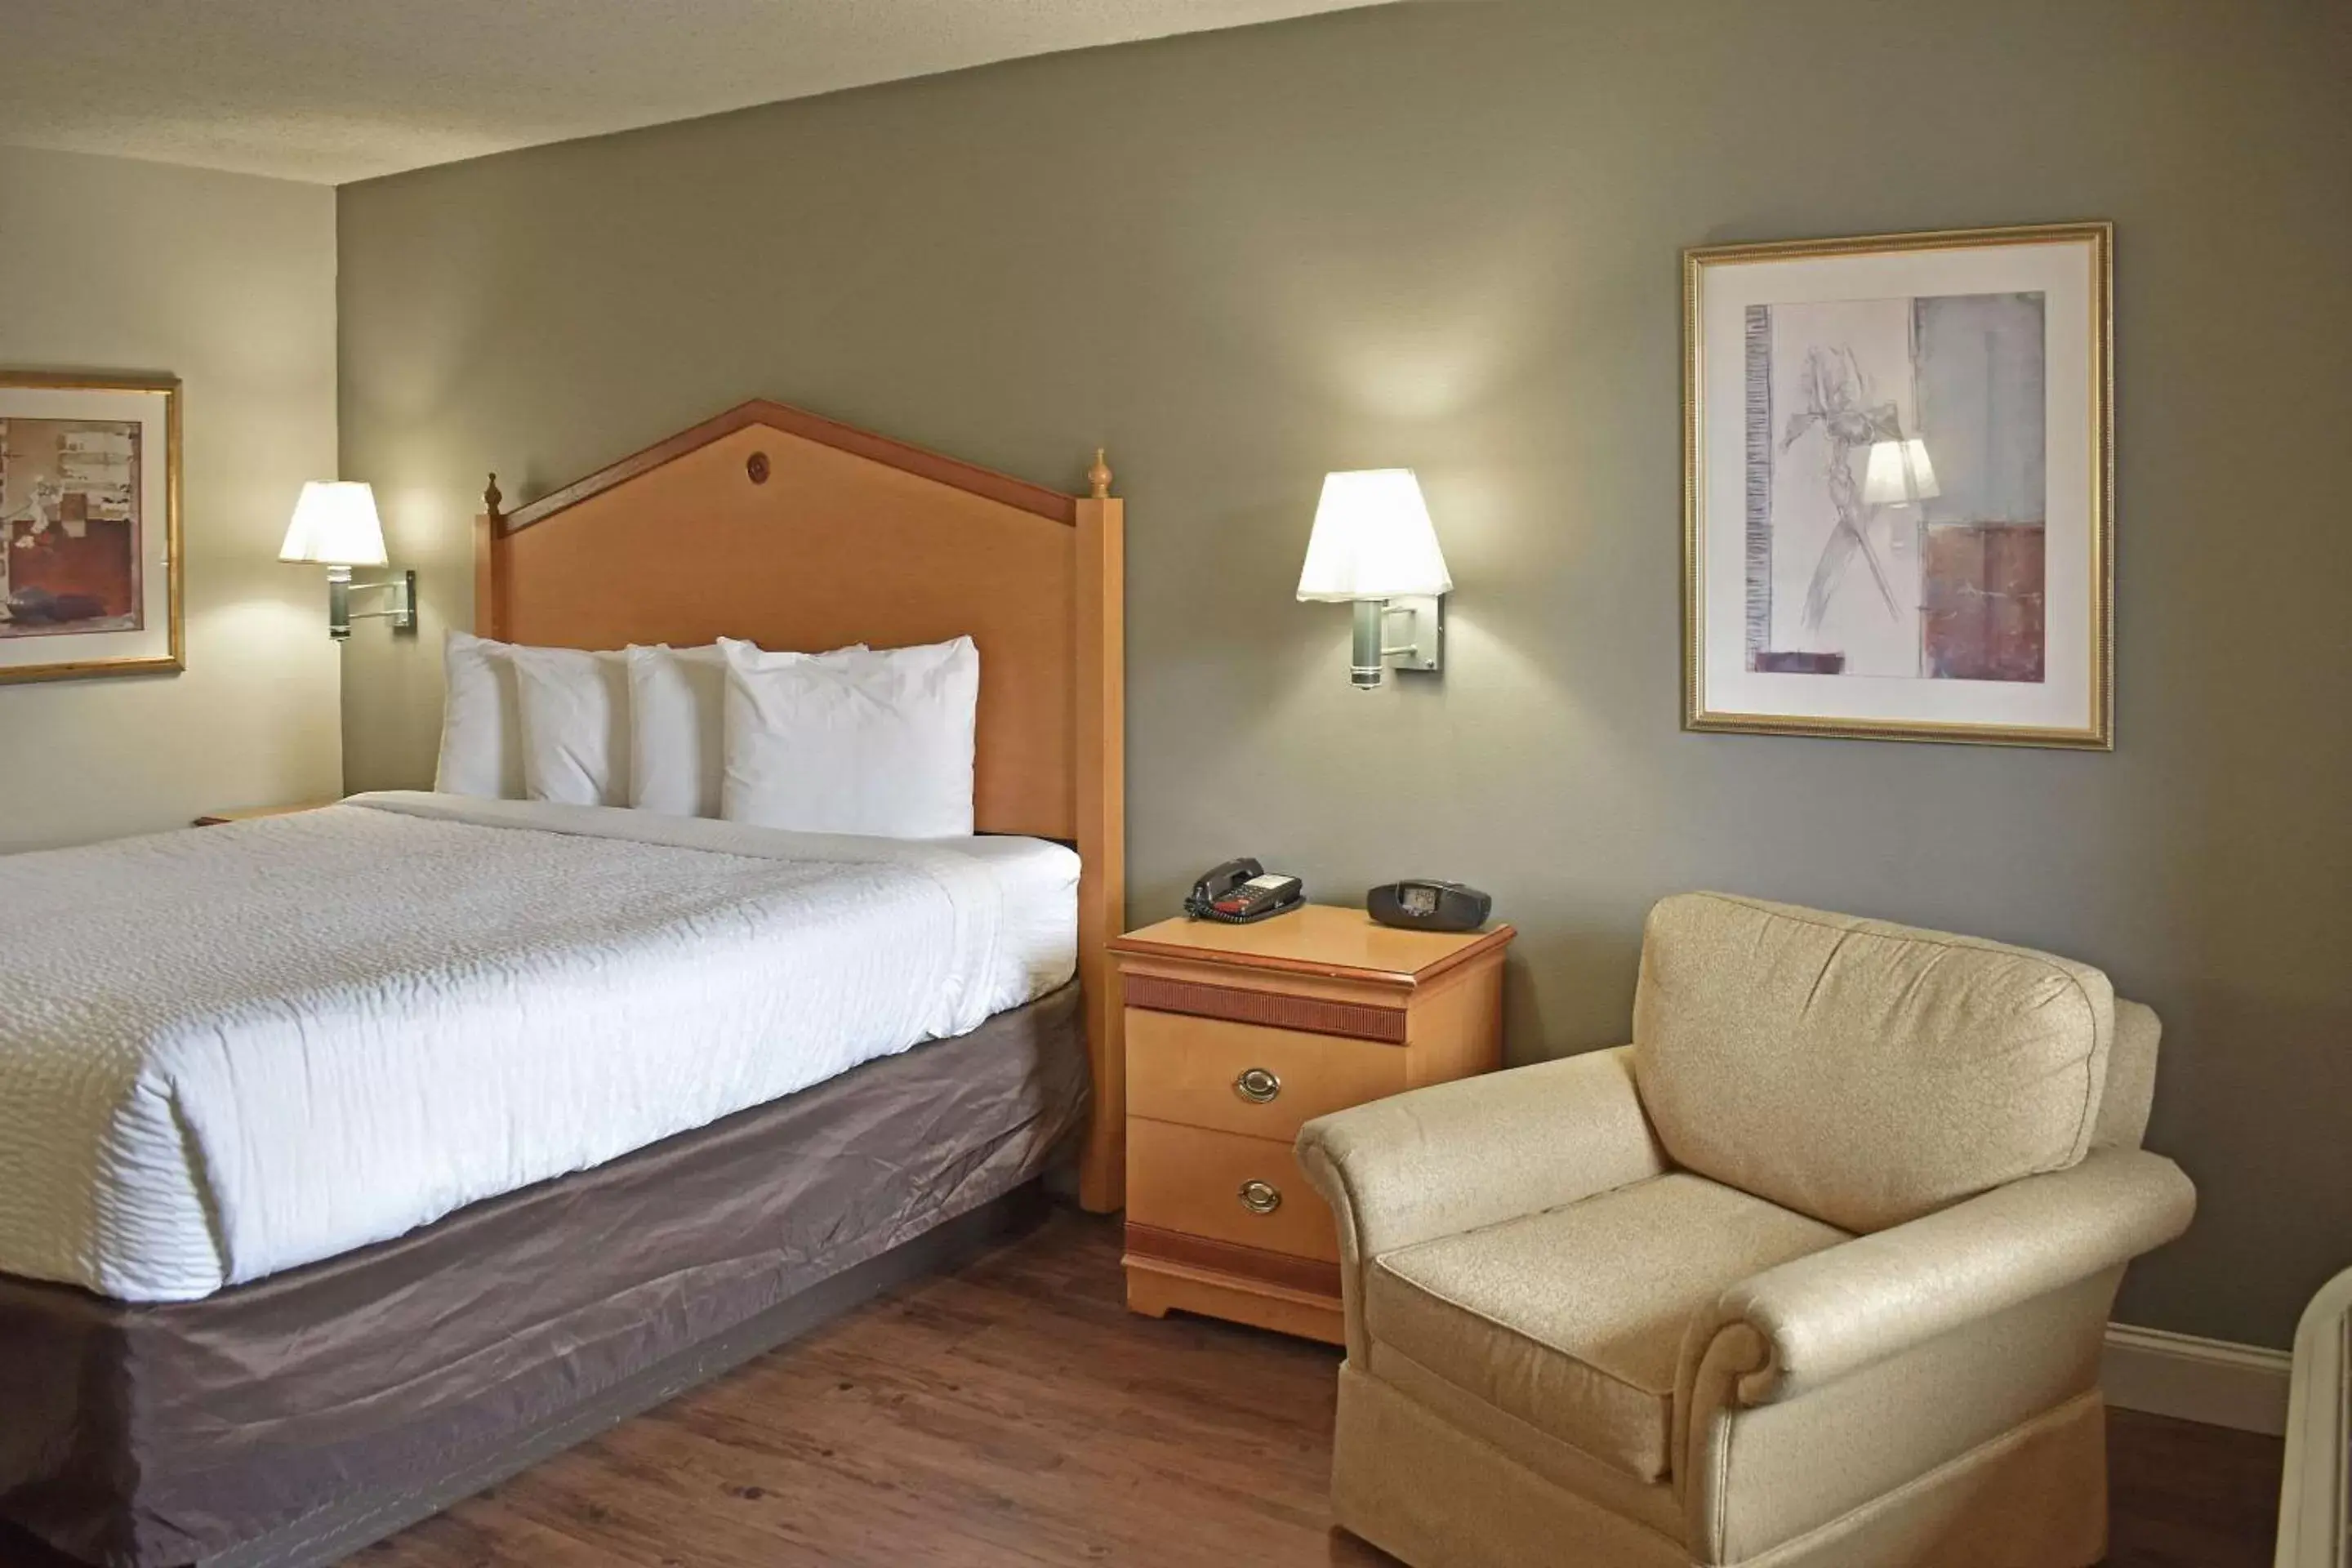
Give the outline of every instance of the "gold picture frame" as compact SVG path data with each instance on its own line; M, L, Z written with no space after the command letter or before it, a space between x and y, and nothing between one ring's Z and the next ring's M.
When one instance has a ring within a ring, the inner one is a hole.
M2110 750L2114 744L2113 225L2084 222L1698 247L1684 251L1684 727L1690 731ZM1880 386L1873 367L1909 373L1910 386ZM1947 444L1943 487L1931 459Z
M183 671L185 668L182 496L182 385L173 376L0 371L0 684Z

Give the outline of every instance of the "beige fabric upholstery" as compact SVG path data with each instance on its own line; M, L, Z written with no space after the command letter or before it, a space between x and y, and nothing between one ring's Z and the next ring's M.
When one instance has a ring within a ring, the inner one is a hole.
M1694 1326L1697 1339L1740 1327L1750 1333L1752 1364L1742 1368L1738 1398L1748 1405L1791 1398L1962 1325L2129 1260L2179 1236L2194 1213L2194 1189L2172 1161L2137 1150L2100 1150L2073 1170L2024 1179L1922 1219L1758 1273L1724 1291Z
M1734 1559L1701 1553L1701 1562L1738 1563L1746 1568L2079 1568L2105 1558L2106 1530L2105 1408L2095 1390L2064 1403L1812 1531L1755 1555Z
M1680 1541L1685 1530L1683 1502L1671 1486L1639 1479L1477 1398L1385 1345L1374 1343L1370 1369L1379 1382L1463 1434L1480 1440L1540 1477L1670 1539Z
M1418 1568L1678 1568L1691 1562L1677 1531L1661 1531L1570 1486L1552 1479L1442 1419L1386 1381L1364 1373L1351 1362L1339 1368L1332 1487L1332 1510L1339 1525Z
M1339 1222L1348 1345L1360 1363L1368 1347L1362 1333L1361 1263L1383 1252L1538 1212L1662 1173L1665 1167L1634 1089L1625 1047L1430 1087L1318 1120L1303 1130L1297 1146L1301 1164L1329 1203Z
M1644 957L1636 1046L1423 1090L1310 1122L1298 1142L1303 1164L1339 1216L1349 1356L1341 1373L1333 1497L1339 1522L1421 1568L1738 1564L1744 1568L2087 1568L2105 1550L2104 1415L2095 1379L2106 1316L2125 1264L2187 1226L2195 1194L2171 1162L2142 1151L2158 1037L2153 1015L2113 997L2097 972L2014 949L1706 896L1661 906Z
M1468 1394L1644 1481L1667 1475L1678 1357L1688 1323L1723 1290L1749 1275L1849 1239L1843 1232L1696 1175L1676 1172L1557 1209L1382 1253L1363 1279L1370 1338Z
M1797 1399L1752 1407L1722 1405L1720 1384L1691 1422L1706 1438L1699 1454L1684 1468L1691 1479L1682 1497L1687 1534L1724 1561L1737 1561L1815 1530L2097 1385L2105 1321L2121 1269L2108 1271L1944 1334Z
M1344 1364L1339 1373L1332 1495L1334 1513L1343 1527L1416 1568L1689 1568L1695 1564L1736 1563L1741 1568L2087 1568L2104 1557L2106 1518L2104 1411L2095 1390L2077 1396L1776 1548L1738 1559L1706 1554L1538 1472L1443 1420L1386 1382Z
M2001 944L1716 894L1686 894L1660 901L1647 921L1634 1015L1634 1070L1642 1100L1673 1163L1854 1232L1892 1226L2020 1176L2067 1168L2091 1147L2113 1035L2113 994L2105 975L2092 967Z
M2146 1005L2118 997L2115 1003L2115 1031L2094 1139L2095 1147L2137 1148L2142 1142L2151 1111L2161 1026L2157 1014Z

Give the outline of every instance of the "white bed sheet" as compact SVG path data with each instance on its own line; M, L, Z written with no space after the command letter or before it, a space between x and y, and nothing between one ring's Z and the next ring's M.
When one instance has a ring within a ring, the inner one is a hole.
M600 1163L931 1038L953 1036L1064 984L1075 971L1076 855L1045 840L995 837L920 843L803 834L619 810L397 792L302 815L0 859L0 1272L77 1285L124 1301L181 1301L399 1235L475 1201Z

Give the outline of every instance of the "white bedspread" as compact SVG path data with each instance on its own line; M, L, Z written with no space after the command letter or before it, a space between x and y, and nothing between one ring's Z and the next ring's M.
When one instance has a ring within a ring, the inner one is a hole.
M0 1272L74 1284L126 1301L186 1300L407 1231L477 1200L594 1164L931 1038L962 1033L1066 982L1074 971L1077 858L1061 846L1019 837L921 843L806 835L641 813L398 793L307 814L0 859Z

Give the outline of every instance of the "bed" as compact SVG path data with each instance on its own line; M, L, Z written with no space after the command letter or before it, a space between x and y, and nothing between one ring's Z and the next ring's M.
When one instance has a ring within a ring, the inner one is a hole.
M768 402L740 407L509 513L492 482L476 529L476 631L509 641L582 649L736 637L786 650L974 638L982 658L971 838L920 843L814 834L594 806L383 792L320 811L0 862L0 1531L110 1568L326 1563L777 1342L894 1282L954 1262L1034 1210L1041 1173L1074 1150L1079 1201L1101 1211L1121 1203L1123 1081L1105 949L1123 914L1121 514L1098 454L1088 497L1066 496Z

